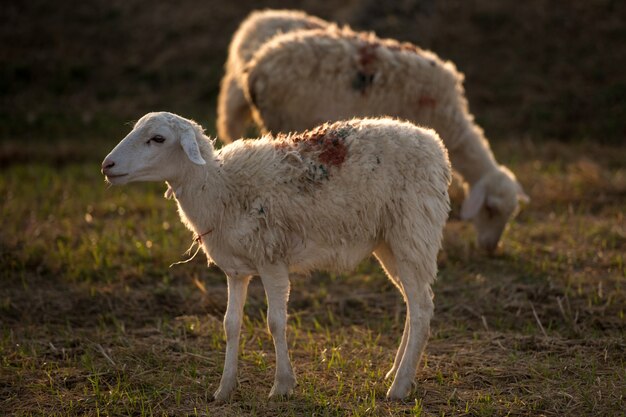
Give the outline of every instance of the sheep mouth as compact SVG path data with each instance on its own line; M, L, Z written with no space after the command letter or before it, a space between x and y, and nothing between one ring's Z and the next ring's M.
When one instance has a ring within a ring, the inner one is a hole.
M129 174L125 173L127 174L109 174L105 175L106 180L110 182L113 180L123 177L127 176Z

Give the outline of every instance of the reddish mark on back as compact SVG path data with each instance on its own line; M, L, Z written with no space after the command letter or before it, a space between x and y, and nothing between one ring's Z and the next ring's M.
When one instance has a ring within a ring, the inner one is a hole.
M345 139L350 129L349 125L342 123L331 124L327 123L312 129L298 134L287 136L279 136L281 142L277 143L276 147L280 149L285 147L289 142L298 147L301 153L317 153L317 159L323 164L339 167L345 161L348 151L345 143Z
M343 141L336 138L325 138L323 145L323 151L319 154L319 158L320 162L328 165L339 166L344 162L347 154L347 149Z
M379 47L379 43L373 43L366 38L362 38L362 42L358 48L357 55L358 62L357 63L357 73L355 78L352 83L353 88L361 92L362 96L366 94L368 89L373 83L376 72L376 62L378 58L375 50Z
M379 45L374 43L367 42L359 47L358 54L359 52L359 63L361 70L366 71L370 68L367 67L371 66L377 58L375 49L376 50Z
M433 108L437 105L437 101L431 96L421 96L418 101L418 105L421 107L428 107Z

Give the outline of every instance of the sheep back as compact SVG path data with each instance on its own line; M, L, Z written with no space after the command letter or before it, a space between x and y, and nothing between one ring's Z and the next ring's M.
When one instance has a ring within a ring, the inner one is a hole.
M414 245L435 245L439 248L442 228L447 218L449 207L447 191L450 180L450 167L445 148L434 131L420 128L410 123L387 119L367 119L332 123L298 134L266 136L258 140L238 140L215 154L227 179L233 198L224 209L228 217L222 222L231 246L241 247L235 252L253 254L253 263L285 259L296 271L305 272L314 269L345 271L354 268L358 262L370 253L381 239L415 240L412 235L421 236ZM306 251L319 251L316 256L308 256Z
M253 104L256 122L266 131L295 131L307 129L329 120L390 115L435 128L441 135L449 149L453 149L460 135L474 119L467 113L467 103L462 85L463 76L452 63L443 61L435 54L408 43L382 39L368 33L358 33L346 28L324 30L301 31L277 36L263 45L251 60L243 85L249 101Z
M226 69L235 74L240 74L255 52L265 43L270 39L280 33L285 33L301 29L316 29L325 27L330 24L323 20L300 11L294 10L269 10L254 11L247 16L241 24L233 37L229 47L229 52Z

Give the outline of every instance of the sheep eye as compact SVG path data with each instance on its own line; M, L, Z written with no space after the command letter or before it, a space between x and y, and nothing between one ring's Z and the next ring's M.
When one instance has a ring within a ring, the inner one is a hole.
M157 143L163 143L165 140L165 138L159 135L155 135L155 136L151 138L148 142L153 141Z

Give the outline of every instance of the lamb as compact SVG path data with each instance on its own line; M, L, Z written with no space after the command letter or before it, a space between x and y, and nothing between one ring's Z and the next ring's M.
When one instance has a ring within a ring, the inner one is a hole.
M234 35L229 48L229 52L225 68L225 73L222 79L218 98L217 117L217 125L218 137L225 143L229 143L243 136L247 126L251 121L250 107L245 98L241 82L245 66L261 45L278 34L298 30L316 29L328 27L330 23L300 11L286 10L275 10L254 11L243 21Z
M226 273L228 285L228 302L224 322L227 343L224 371L214 398L220 401L228 399L236 385L238 346L247 287L252 275L260 275L268 302L268 327L274 341L277 365L270 397L292 394L296 380L289 357L286 337L287 303L290 288L289 273L306 274L312 270L348 271L373 252L401 293L407 306L407 316L400 345L388 377L394 378L386 396L399 400L409 394L419 361L429 334L429 324L434 309L431 287L437 272L436 258L449 209L448 187L450 180L450 167L445 148L435 132L417 127L410 123L387 119L355 119L323 125L300 134L265 136L257 140L239 140L217 151L196 122L166 112L146 114L102 162L102 172L111 184L123 184L136 181L166 181L173 191L181 219L201 245L210 263L214 262Z
M515 176L507 167L498 164L480 127L476 125L469 111L462 84L463 76L451 62L444 62L435 54L407 43L381 39L372 34L357 33L348 28L331 28L324 30L298 31L276 36L264 44L250 61L244 79L244 91L253 111L254 119L264 132L277 132L300 131L325 122L354 117L371 117L389 115L434 128L447 146L453 168L472 186L469 195L463 203L461 213L463 219L471 219L476 229L479 246L491 253L495 250L507 223L517 213L520 201L525 202L529 200Z

